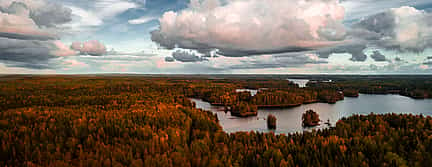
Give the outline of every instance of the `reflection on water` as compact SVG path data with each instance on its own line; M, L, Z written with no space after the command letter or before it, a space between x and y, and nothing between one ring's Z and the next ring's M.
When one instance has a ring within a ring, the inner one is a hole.
M285 109L260 109L256 117L241 118L232 116L228 113L223 112L223 107L213 106L208 103L198 99L192 99L196 104L197 108L211 111L217 114L220 123L226 132L251 131L270 132L267 128L266 119L269 114L275 115L277 119L277 129L273 131L276 133L282 133L301 132L309 129L304 129L301 125L301 116L306 110L311 109L315 111L320 115L320 119L325 122L329 119L333 127L337 121L343 117L347 117L356 114L361 114L366 115L372 112L377 114L390 113L407 113L428 115L432 115L432 100L417 100L402 96L396 95L372 95L360 94L359 98L352 98L346 97L345 100L337 102L336 104L319 103L300 105L302 106ZM326 126L322 122L322 125L314 128L322 128Z
M306 84L310 81L306 79L287 79L287 80L299 85L300 88L306 87Z

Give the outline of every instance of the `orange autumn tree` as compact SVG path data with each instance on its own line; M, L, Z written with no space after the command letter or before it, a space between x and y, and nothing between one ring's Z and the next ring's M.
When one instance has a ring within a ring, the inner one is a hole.
M302 119L302 125L305 127L310 127L319 125L320 120L319 117L319 116L315 111L311 110L307 110L304 114L303 112Z

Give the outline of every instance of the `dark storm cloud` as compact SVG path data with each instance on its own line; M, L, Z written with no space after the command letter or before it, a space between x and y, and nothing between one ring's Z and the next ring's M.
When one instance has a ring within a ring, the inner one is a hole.
M387 61L386 57L380 52L378 51L373 51L373 53L370 57L376 61L378 62Z
M198 56L194 53L189 52L185 51L181 51L179 50L172 53L172 57L177 61L184 62L197 62L208 61L208 59Z

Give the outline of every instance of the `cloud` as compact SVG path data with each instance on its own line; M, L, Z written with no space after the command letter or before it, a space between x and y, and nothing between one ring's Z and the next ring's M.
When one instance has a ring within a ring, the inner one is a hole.
M375 71L379 69L377 65L371 64L369 65L371 66L369 66L371 70Z
M320 60L318 56L314 54L308 54L310 53L305 54L301 53L287 53L285 54L267 55L257 56L251 57L241 61L240 62L239 64L229 65L228 68L231 69L261 69L276 68L297 67L301 67L307 64L326 64L327 62L328 61Z
M11 39L0 37L0 60L10 66L17 67L21 67L38 69L42 69L51 68L50 61L55 58L62 56L67 56L63 54L58 54L63 51L57 47L58 46L50 42L46 41L26 40Z
M101 56L106 54L107 52L105 45L100 42L96 40L91 40L93 41L82 42L84 43L78 42L73 42L71 46L71 49L78 51L79 51L81 55L82 55Z
M42 27L54 27L58 25L70 22L72 20L71 9L65 7L59 4L55 3L49 3L44 0L36 0L32 1L22 0L8 0L9 3L0 4L0 10L1 12L23 17L27 17L31 19L37 26Z
M423 65L425 64L421 65L420 64L419 68L425 70L429 69L429 65Z
M70 68L77 67L81 67L79 68L85 67L89 67L89 65L83 62L80 62L76 60L72 59L68 60L66 60L63 62L63 66L64 64L67 68L70 67Z
M72 11L73 19L66 27L68 27L72 29L74 31L81 32L81 30L85 30L89 28L89 27L93 27L98 26L103 24L103 22L102 18L101 18L94 13L78 7L73 6L69 6L69 7Z
M106 52L106 55L119 56L129 56L144 57L142 58L146 57L150 57L155 56L158 54L151 53L145 52L147 51L135 52L123 52L115 51L114 49L110 49L112 50Z
M376 61L378 62L387 61L387 58L380 52L376 50L377 51L373 51L373 53L370 57Z
M34 34L36 35L30 34L13 33L9 32L0 32L0 37L2 37L12 39L29 40L36 40L43 41L54 40L58 39L54 37L49 34L45 35L40 35Z
M145 61L150 60L151 57L136 56L132 55L120 55L122 56L114 55L106 55L102 57L100 56L79 56L79 59L83 60L94 61L123 61L128 62Z
M50 3L44 0L17 0L15 1L4 1L0 2L0 60L8 66L19 67L34 69L45 69L52 68L56 65L53 60L66 56L74 55L75 53L58 40L57 32L61 30L56 28L57 26L65 23L70 20L70 15L68 15L68 10L60 5Z
M408 0L401 1L383 0L342 0L341 2L344 7L345 7L346 11L346 16L345 18L347 23L351 23L353 21L378 13L384 12L392 8L397 8L401 6L402 5L409 6L413 6L419 9L423 9L430 8L431 4L432 4L430 0L412 0L414 1Z
M367 40L369 45L374 45L389 50L396 50L402 52L411 52L418 53L423 51L428 48L432 48L432 29L429 28L432 26L432 14L425 11L415 9L412 7L405 6L398 8L394 8L384 12L367 17L354 25L351 34L354 38L357 38Z
M358 61L362 62L366 60L367 59L367 55L363 51L367 48L365 44L359 43L357 44L348 44L342 45L335 47L323 49L318 50L317 53L321 58L328 58L331 54L336 53L348 53L352 55L353 56L349 59L352 61Z
M384 12L386 13L381 13L370 16L369 16L365 18L353 25L353 29L350 31L350 35L361 38L367 40L378 40L385 36L393 36L394 34L394 30L393 30L396 25L395 19L394 15L390 12Z
M165 57L165 61L168 62L174 62L176 60L172 57Z
M78 0L59 0L66 6L71 9L72 17L72 21L64 26L72 30L70 32L77 33L90 32L94 31L98 27L104 25L108 21L112 20L119 15L131 9L137 8L141 5L144 5L145 1L137 1L135 2L131 0Z
M57 25L67 23L71 21L72 21L72 10L63 6L59 4L51 3L47 3L44 7L36 9L30 13L30 16L38 26L53 27Z
M234 50L230 49L222 50L217 51L218 54L221 55L229 57L241 57L255 55L274 54L278 54L290 52L300 52L313 50L309 48L295 47L288 47L286 48L270 50L262 50L250 49L238 50Z
M178 12L168 11L159 19L160 25L159 29L151 32L151 39L162 47L170 49L177 48L200 50L218 50L218 53L227 56L242 56L264 54L290 52L294 52L319 48L326 46L331 46L341 42L345 37L345 30L341 22L344 16L344 8L339 4L338 0L315 0L309 1L297 0L291 1L281 0L267 1L257 0L227 1L223 4L218 0L192 0L188 8Z
M73 42L70 47L72 48L70 49L77 50L78 51L82 49L82 43L80 42Z
M418 10L412 7L403 6L398 8L393 8L364 18L354 23L347 31L346 37L347 43L339 46L326 48L322 49L318 49L317 53L324 58L328 58L333 53L348 53L352 55L351 61L364 61L368 58L364 52L366 48L371 47L400 52L418 53L423 52L428 48L432 48L432 30L428 27L432 27L432 14L422 10ZM376 61L386 61L384 55L375 52L370 56Z
M208 61L208 59L198 56L194 53L186 51L182 51L178 50L172 53L172 58L176 60L176 61L185 62L197 62Z
M46 30L42 29L36 25L34 20L29 17L30 10L27 8L26 4L22 3L15 2L6 7L1 7L0 14L0 32L4 35L2 36L7 36L11 38L26 38L23 36L36 36L49 38L53 38L55 35L50 33Z
M133 19L128 21L129 24L143 24L147 23L156 19L155 17L149 16L145 16L135 19Z
M133 8L137 8L138 6L137 4L128 0L95 0L94 8L97 13L97 15L104 19L106 19L111 18L128 10Z
M65 57L70 56L77 55L77 52L64 44L60 41L55 41L53 42L56 47L56 49L54 51L54 55L61 57Z

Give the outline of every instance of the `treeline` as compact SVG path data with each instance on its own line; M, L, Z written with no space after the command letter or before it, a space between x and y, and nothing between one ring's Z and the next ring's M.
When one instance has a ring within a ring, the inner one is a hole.
M340 100L344 99L343 93L332 89L301 89L295 88L297 89L284 89L272 90L260 91L257 95L253 97L252 102L260 107L286 107L297 106L303 104L319 102L330 103L335 103Z
M271 80L267 81L257 80L237 80L233 80L232 83L226 82L222 82L218 80L184 80L183 83L176 81L176 84L171 86L170 90L176 87L185 97L198 98L208 102L213 105L225 106L230 111L232 115L243 117L256 115L255 108L280 108L297 106L303 104L319 102L330 103L335 103L340 100L344 99L343 92L332 89L300 88L296 85L286 80ZM249 92L237 92L235 91L240 88L255 88L260 91L253 97ZM256 88L261 86L265 88Z
M240 105L240 103L248 103L248 105L254 105L260 108L278 108L298 106L298 105L312 103L320 102L327 103L336 103L336 102L344 99L344 93L340 91L333 89L300 88L285 88L281 89L271 88L260 90L258 92L255 96L251 96L250 92L235 92L235 88L231 87L227 86L228 87L220 87L202 88L188 89L192 93L188 93L187 97L199 98L210 103L210 104L215 105L228 106L232 108L236 106Z
M382 115L354 116L340 120L334 128L316 131L284 135L277 135L270 133L243 132L228 134L222 131L216 116L209 112L196 109L188 99L190 87L203 86L207 81L191 82L158 78L124 78L120 77L102 78L70 78L50 77L8 81L0 81L1 89L6 90L1 92L0 129L0 166L432 166L432 117L388 114ZM220 83L212 83L209 88L218 87ZM61 101L53 98L65 99L61 104L56 103ZM233 89L229 86L218 89ZM81 98L92 100L77 100Z
M256 105L250 104L246 102L240 102L236 104L231 106L231 115L241 117L256 116L258 111L258 107Z
M388 78L369 78L371 79L364 78L359 79L338 79L333 82L318 82L320 81L313 82L309 82L307 86L318 88L329 89L327 88L337 89L343 91L349 95L353 95L358 96L352 91L357 91L364 94L398 94L403 96L407 96L412 98L419 99L432 98L432 78L412 78L408 79Z

